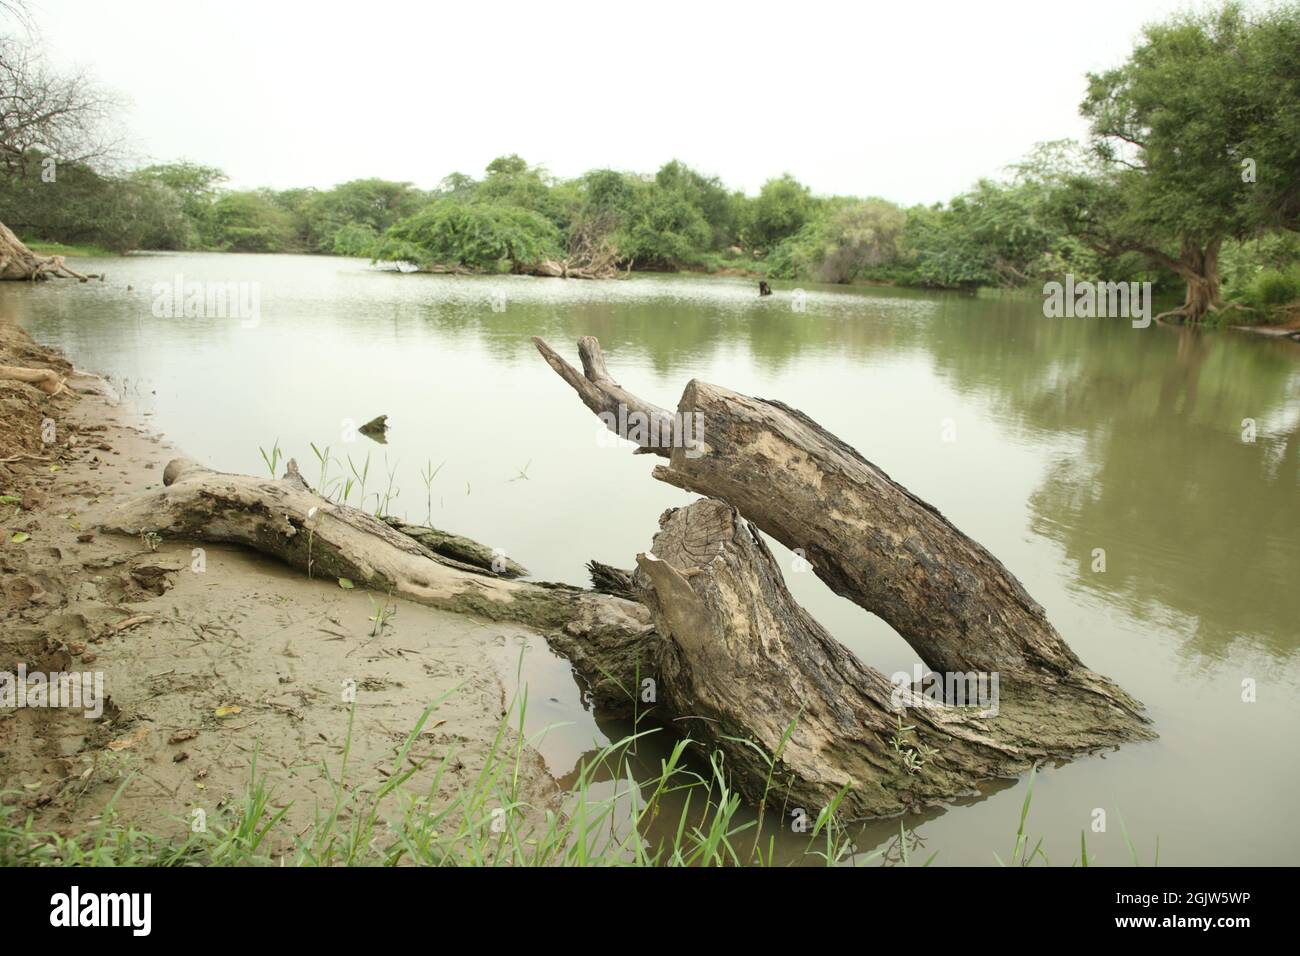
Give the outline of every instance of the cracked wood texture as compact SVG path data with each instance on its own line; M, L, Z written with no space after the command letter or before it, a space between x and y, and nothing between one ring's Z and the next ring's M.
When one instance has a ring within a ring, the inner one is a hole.
M1064 757L1152 735L1139 702L1080 662L1018 580L990 553L848 445L794 408L691 380L677 408L679 416L703 415L693 448L639 448L670 460L654 469L655 478L717 500L688 534L689 515L703 503L669 514L651 553L638 559L637 581L656 622L655 662L663 682L664 711L658 716L729 749L749 793L767 772L726 738L748 738L771 753L794 718L812 722L789 741L795 752L781 755L787 794L826 801L839 786L849 786L848 804L864 815L879 815L968 790L977 779L1019 773L1039 758ZM959 708L909 706L903 724L915 724L916 745L895 741L900 714L880 698L889 681L863 665L792 601L768 550L740 516L789 547L802 549L817 575L834 590L890 623L930 669L943 675L998 674L1000 686L999 714L975 718ZM625 396L636 409L657 409L613 382L594 338L579 341L585 371L581 375L540 339L537 347L591 409L616 413ZM885 724L889 733L888 755L880 751Z
M1052 694L1028 686L999 698L996 707L954 706L935 701L862 663L792 599L772 554L755 528L725 501L706 499L664 513L650 553L639 555L635 582L656 623L654 666L660 681L660 717L668 717L685 734L725 750L735 783L748 798L804 807L814 816L844 789L843 807L852 818L888 815L968 793L976 780L1018 774L1044 758L1066 757L1146 734L1137 721L1118 716L1105 698L1091 695L1063 710ZM774 770L751 743L768 755L779 755Z

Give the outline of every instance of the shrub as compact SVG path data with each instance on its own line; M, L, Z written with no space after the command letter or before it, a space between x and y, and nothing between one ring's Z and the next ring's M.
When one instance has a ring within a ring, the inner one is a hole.
M371 251L372 257L379 260L411 261L421 266L441 265L462 267L475 270L490 270L505 262L513 269L520 270L545 259L560 256L560 233L554 223L538 213L517 207L484 203L468 203L445 199L436 201L414 215L398 222L388 229Z

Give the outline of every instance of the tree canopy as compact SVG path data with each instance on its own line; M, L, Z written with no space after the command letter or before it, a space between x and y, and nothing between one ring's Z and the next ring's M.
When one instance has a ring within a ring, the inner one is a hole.
M793 280L831 282L880 281L944 288L1031 287L1064 275L1120 282L1140 277L1185 284L1182 314L1195 321L1229 305L1276 306L1300 294L1300 6L1293 0L1255 13L1232 1L1211 12L1180 14L1147 27L1124 64L1088 76L1080 113L1090 122L1087 144L1044 143L999 179L985 178L945 203L904 208L879 197L821 196L788 172L767 180L753 196L728 188L718 177L673 158L652 173L599 168L566 180L514 153L493 158L479 176L453 171L429 191L410 183L366 177L327 188L229 189L223 171L190 161L158 163L121 175L110 164L112 100L82 76L54 74L19 42L0 39L0 80L9 92L0 115L0 202L6 222L22 236L126 250L144 248L321 253L408 260L421 266L475 271L526 270L545 263L547 274L611 274L625 270L733 269ZM50 160L57 166L59 190L41 188Z
M1090 76L1081 111L1091 122L1091 144L1100 166L1093 175L1071 177L1057 202L1071 231L1103 254L1141 253L1150 263L1176 272L1187 283L1186 299L1179 313L1195 321L1221 306L1219 259L1224 240L1245 240L1275 229L1295 230L1300 223L1300 37L1300 6L1293 4L1250 14L1238 3L1230 3L1215 12L1179 15L1148 27L1129 60L1120 67Z

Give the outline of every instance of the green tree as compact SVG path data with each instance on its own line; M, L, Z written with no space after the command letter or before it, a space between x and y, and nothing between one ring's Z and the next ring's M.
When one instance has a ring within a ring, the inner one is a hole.
M221 251L270 253L283 251L293 246L293 225L289 214L274 202L273 195L263 191L241 191L223 194L213 203L209 226L212 245Z
M796 233L809 220L814 204L809 188L800 184L791 174L785 174L780 177L768 180L761 189L759 194L748 206L745 227L745 237L751 247L769 249L782 240Z
M1174 312L1196 322L1221 306L1219 255L1225 239L1242 239L1272 229L1298 227L1300 179L1300 5L1292 3L1252 15L1235 2L1209 14L1184 14L1144 29L1142 40L1122 67L1089 76L1089 90L1080 110L1091 122L1092 145L1104 168L1098 177L1073 177L1056 199L1069 228L1103 254L1140 253L1149 263L1174 271L1186 284L1184 304Z
M295 226L304 246L312 251L335 252L337 236L342 229L353 224L367 227L375 234L380 234L398 221L415 213L427 203L428 196L409 182L398 182L375 178L347 181L326 191L306 190L285 191L277 195L277 200L295 217Z
M500 206L513 206L542 215L552 222L559 231L566 232L572 222L576 205L580 200L576 187L563 188L549 177L543 168L529 166L516 153L493 160L486 168L487 177L474 188L471 201Z
M845 283L864 277L868 271L898 263L903 255L902 245L907 216L901 208L882 199L873 198L864 200L844 198L830 200L822 213L806 224L793 236L781 243L769 258L774 267L773 274L791 277L808 277L820 282Z
M218 194L219 187L228 177L217 168L184 161L150 165L134 173L133 178L142 183L154 183L172 191L178 198L182 212L187 221L183 243L175 248L188 248L201 243L212 205Z
M703 214L682 190L663 187L654 179L633 182L630 208L616 234L615 243L622 259L650 269L675 269L693 258L700 250L708 248L712 239L712 231Z
M375 246L372 255L376 260L409 261L421 266L458 266L474 270L494 270L504 265L515 271L525 271L542 260L560 256L561 233L552 222L536 212L512 206L497 206L481 202L465 203L443 198L430 204L416 214L393 225Z
M710 229L709 248L715 249L724 248L735 241L737 230L736 207L729 193L717 177L707 177L677 160L671 160L656 173L655 182L659 189L677 194L686 202L697 210Z

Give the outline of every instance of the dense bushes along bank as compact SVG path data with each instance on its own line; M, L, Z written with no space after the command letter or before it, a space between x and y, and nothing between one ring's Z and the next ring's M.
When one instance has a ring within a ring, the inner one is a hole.
M651 176L600 168L573 179L559 179L513 155L493 159L481 178L452 172L432 191L381 179L354 180L329 189L227 190L221 170L186 162L154 165L124 174L106 172L94 162L62 161L36 142L0 143L0 217L22 237L115 250L164 249L331 253L412 262L424 268L608 275L630 270L741 269L770 277L822 282L885 281L938 288L1035 287L1063 275L1117 281L1148 279L1187 291L1181 311L1187 318L1280 319L1300 297L1300 49L1300 4L1292 2L1255 15L1231 2L1216 12L1181 15L1147 28L1128 62L1089 77L1080 110L1091 124L1088 144L1044 143L1000 181L984 180L946 203L905 208L883 199L817 195L789 174L771 179L751 197L674 159Z

